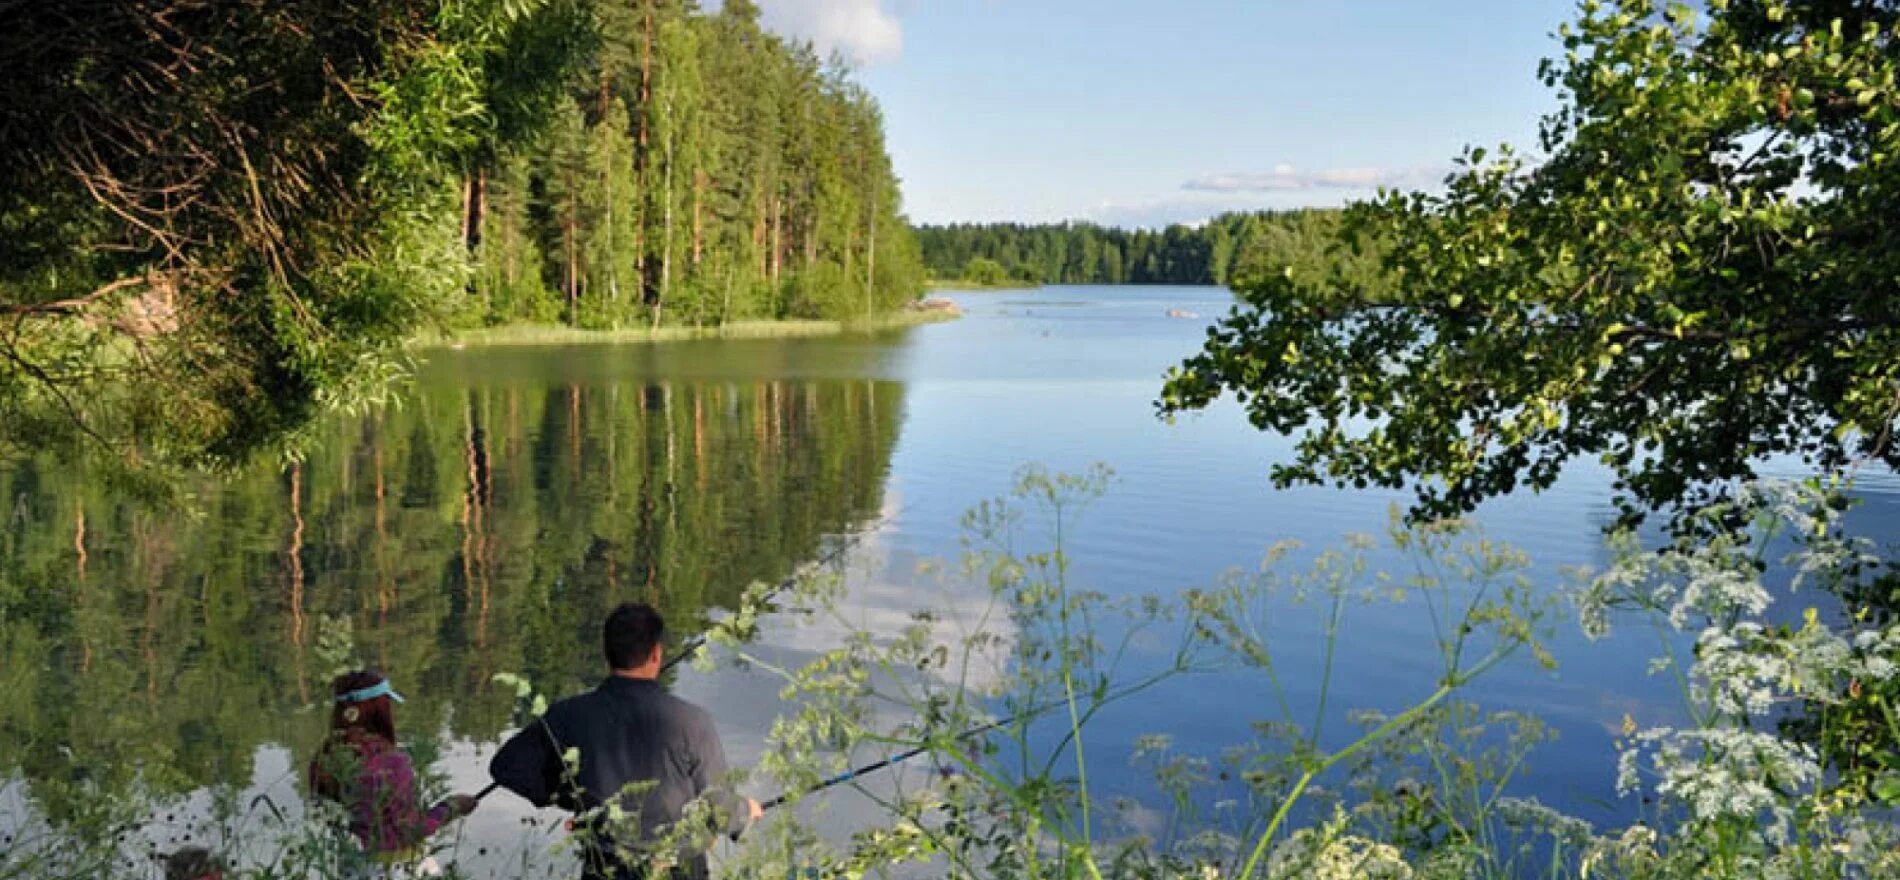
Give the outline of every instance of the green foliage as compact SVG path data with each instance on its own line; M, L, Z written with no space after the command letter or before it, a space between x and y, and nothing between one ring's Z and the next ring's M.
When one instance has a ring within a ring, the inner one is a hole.
M738 3L710 15L681 0L407 0L337 12L332 3L246 1L214 9L107 0L76 16L43 4L22 6L0 38L0 191L0 320L0 456L18 459L49 448L99 461L98 478L130 482L153 496L178 487L177 467L235 467L255 452L297 442L323 411L375 402L405 367L401 346L426 326L561 320L578 327L724 323L737 318L864 318L895 311L920 293L922 276L873 100L841 72L760 29L755 8Z
M471 3L425 0L380 4L339 16L331 3L255 2L180 8L114 0L89 6L83 15L35 3L12 10L0 47L0 153L0 228L9 244L0 260L0 312L13 328L0 339L0 455L16 456L44 448L83 453L114 469L149 478L169 465L229 465L301 431L324 409L373 398L400 367L399 347L420 323L449 305L467 277L448 188L464 158L527 112L529 92L565 75L558 64L514 72L507 95L489 74L508 66L521 32L541 32L572 10L563 2Z
M1542 67L1564 106L1544 121L1540 164L1508 151L1470 150L1442 194L1394 194L1347 209L1340 232L1349 245L1383 252L1371 280L1335 268L1291 266L1243 284L1244 305L1217 327L1204 349L1170 377L1160 404L1164 414L1200 408L1231 390L1261 429L1299 434L1297 459L1275 467L1277 484L1415 485L1420 514L1456 513L1516 488L1544 489L1577 456L1596 456L1615 472L1628 511L1697 503L1774 455L1831 470L1861 459L1900 464L1893 436L1900 410L1900 249L1895 148L1900 146L1900 93L1895 86L1900 13L1890 3L1722 2L1701 13L1688 6L1591 0L1561 33L1564 55Z
M598 0L585 70L558 101L544 139L507 149L477 183L499 193L484 223L483 239L500 238L506 247L482 255L509 260L506 272L484 271L474 289L480 304L468 310L491 323L559 319L576 327L715 326L738 320L797 318L854 319L889 313L914 300L923 287L917 246L899 213L900 191L884 148L881 116L870 95L808 52L760 29L755 9L737 4L709 14L670 0Z
M1002 264L984 257L972 257L965 265L960 277L964 281L983 286L996 286L1006 284L1011 280L1008 271Z
M529 219L535 196L526 158L512 155L502 160L485 183L487 209L481 224L480 240L474 255L477 269L475 284L481 301L462 312L460 323L502 324L516 319L549 324L561 318L565 304L542 282L545 265L540 242L532 235Z
M1292 263L1304 266L1351 265L1354 272L1364 272L1363 261L1340 253L1335 244L1338 211L1300 210L1287 212L1233 213L1217 216L1196 227L1174 225L1160 231L1109 228L1086 223L1044 225L1002 224L960 224L918 227L915 234L922 249L924 265L933 278L997 284L1013 281L1058 284L1233 284L1255 277L1266 264ZM999 281L979 281L968 274L973 262L979 259L1001 265Z

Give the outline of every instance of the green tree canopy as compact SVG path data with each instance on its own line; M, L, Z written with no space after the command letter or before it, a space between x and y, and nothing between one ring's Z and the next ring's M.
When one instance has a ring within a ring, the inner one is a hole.
M988 285L1002 285L1010 280L1008 271L997 261L984 257L973 257L966 263L962 273L962 280L977 284Z
M114 460L225 464L304 427L319 409L374 388L391 372L397 346L443 299L461 289L467 266L454 231L453 179L460 163L527 121L564 76L556 36L578 33L579 11L564 0L507 3L412 0L353 6L305 0L158 3L92 0L82 3L0 2L0 347L0 448L90 448Z
M1338 220L1337 209L1305 209L1279 212L1226 213L1211 218L1198 226L1174 225L1162 230L1108 228L1090 223L1025 224L1007 223L921 225L915 231L925 269L936 279L958 278L975 257L1000 263L1005 277L1054 284L1226 284L1244 281L1262 260L1302 264L1335 259L1328 252Z
M566 84L551 126L540 139L518 141L471 177L472 201L486 205L475 247L484 269L460 318L491 323L559 318L585 328L676 323L700 326L752 319L856 318L897 309L922 292L922 266L901 211L900 187L885 148L881 110L844 69L826 63L809 48L763 30L756 4L729 1L712 13L684 0L591 0L594 40L580 51L581 74Z
M1893 434L1900 411L1900 234L1894 152L1900 145L1900 5L1892 2L1711 2L1706 10L1627 0L1583 3L1579 20L1559 30L1564 54L1540 69L1563 103L1542 125L1542 162L1470 149L1442 193L1387 194L1347 210L1341 231L1347 246L1382 245L1381 270L1371 280L1334 269L1285 269L1245 285L1245 304L1211 330L1205 348L1170 375L1158 407L1165 415L1202 407L1231 391L1260 429L1299 434L1296 458L1273 469L1276 484L1414 485L1420 514L1456 513L1521 486L1544 488L1577 456L1598 456L1614 470L1626 514L1698 502L1778 455L1830 470L1864 459L1900 465Z
M304 431L323 409L374 397L400 369L401 345L425 324L563 319L583 327L797 317L856 318L901 307L922 292L922 269L883 140L882 116L871 96L810 49L763 32L755 4L734 1L709 14L691 0L420 0L348 5L303 0L0 2L0 357L0 457L16 460L42 448L93 453L119 473L151 478L154 464L228 466Z

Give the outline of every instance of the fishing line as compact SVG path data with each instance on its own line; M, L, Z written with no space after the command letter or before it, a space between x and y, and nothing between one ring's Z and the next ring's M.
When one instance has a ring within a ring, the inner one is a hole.
M809 786L799 791L783 793L761 804L762 810L769 810L783 805L794 798L812 795L842 784L851 782L865 775L899 764L924 753L938 751L930 744L925 744L869 764L854 768ZM969 729L952 737L953 741L969 739L1021 720L1025 721L1069 705L1069 700L1065 698ZM1152 686L1160 682L1160 677L1151 677L1103 694L1096 702L1098 706L1119 700Z
M768 601L793 586L804 577L806 572L822 569L838 559L847 551L851 550L866 536L894 517L884 517L871 528L856 533L820 558L779 583L761 597L762 602ZM706 644L708 636L703 632L684 642L677 654L664 662L660 670L661 675L688 659Z

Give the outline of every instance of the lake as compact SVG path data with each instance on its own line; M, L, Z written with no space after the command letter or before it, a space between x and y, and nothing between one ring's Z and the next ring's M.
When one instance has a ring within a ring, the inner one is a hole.
M399 406L325 422L301 463L263 466L198 486L191 510L153 511L127 506L81 472L32 463L0 475L7 516L0 551L0 829L77 814L86 799L139 780L201 811L219 783L237 786L248 809L297 810L297 771L322 734L325 673L350 651L387 671L409 698L398 720L408 735L437 731L438 768L462 789L480 788L486 756L509 723L515 697L491 676L516 672L561 695L598 678L597 621L620 600L656 601L683 634L733 606L747 583L778 580L848 540L846 613L860 626L893 628L925 607L972 626L985 593L945 582L923 564L959 556L963 512L1008 490L1023 464L1075 472L1103 462L1117 477L1067 537L1078 584L1114 596L1175 593L1258 567L1270 545L1298 540L1293 565L1358 533L1382 533L1399 492L1271 488L1266 473L1291 442L1253 430L1231 403L1168 425L1153 416L1162 371L1191 352L1231 300L1222 288L1055 288L951 295L967 310L963 320L888 333L834 338L430 350ZM1647 670L1658 639L1637 627L1592 644L1561 614L1550 632L1557 669L1507 663L1467 694L1486 708L1531 712L1556 732L1511 790L1604 822L1634 812L1614 791L1614 738L1627 716L1646 726L1682 717L1673 683ZM1089 736L1106 795L1153 793L1129 758L1137 735L1168 732L1177 751L1213 756L1273 710L1259 676L1230 671L1181 678L1106 711ZM1430 623L1415 602L1350 607L1332 669L1326 742L1344 741L1347 709L1401 710L1435 684ZM1528 552L1540 590L1561 587L1563 567L1607 563L1600 534L1613 516L1608 475L1581 463L1550 491L1498 500L1475 516L1487 535ZM778 709L776 678L724 666L681 672L675 688L714 712L736 765L755 759ZM552 819L500 794L465 824L455 852L469 866L505 873L528 821L543 840ZM1298 712L1316 703L1323 657L1311 608L1284 607L1282 679ZM1853 529L1889 537L1900 520L1900 483L1887 474L1864 474ZM754 652L784 664L815 656L838 631L769 619ZM819 824L842 834L865 816L863 801L841 792ZM1155 664L1159 648L1138 640L1128 668ZM161 846L183 837L185 818L149 832ZM1409 574L1407 559L1378 550L1371 564Z

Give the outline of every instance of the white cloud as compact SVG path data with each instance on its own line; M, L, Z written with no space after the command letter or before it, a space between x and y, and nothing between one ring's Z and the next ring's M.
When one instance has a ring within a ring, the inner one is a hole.
M1184 183L1182 189L1199 192L1236 193L1253 193L1324 189L1355 190L1371 190L1383 187L1406 189L1418 188L1437 183L1444 169L1420 167L1395 169L1368 167L1324 169L1315 171L1303 171L1283 162L1267 172L1238 172L1208 175Z
M902 26L894 10L887 8L887 0L761 0L763 21L768 27L798 39L810 40L822 56L835 51L860 64L873 64L894 59L901 54L903 43Z

